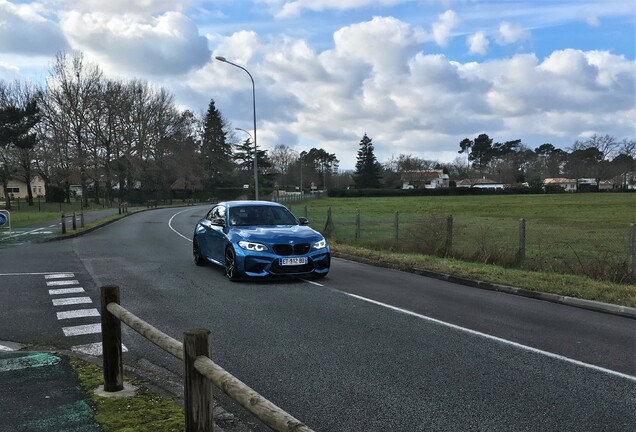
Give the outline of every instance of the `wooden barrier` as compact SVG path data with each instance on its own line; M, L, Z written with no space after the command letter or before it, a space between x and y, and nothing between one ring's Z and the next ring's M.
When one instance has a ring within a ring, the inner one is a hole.
M120 306L119 286L101 286L101 309L104 374L104 390L108 392L123 390L123 370L121 338L121 326L122 322L165 351L184 361L184 396L186 432L203 431L214 431L212 411L213 400L210 382L254 415L273 430L280 432L314 432L310 428L266 399L216 364L210 358L210 331L205 329L185 331L183 343L163 333Z

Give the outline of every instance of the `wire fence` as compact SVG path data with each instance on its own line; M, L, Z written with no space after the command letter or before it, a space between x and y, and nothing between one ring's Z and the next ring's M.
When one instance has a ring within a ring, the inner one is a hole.
M571 226L545 224L542 220L489 217L460 217L438 214L401 214L397 212L376 213L355 211L342 212L298 205L289 207L298 216L308 217L313 227L331 239L340 243L361 246L379 250L423 254L532 270L579 275L620 283L636 282L636 230L633 225L611 226L600 226L596 224Z

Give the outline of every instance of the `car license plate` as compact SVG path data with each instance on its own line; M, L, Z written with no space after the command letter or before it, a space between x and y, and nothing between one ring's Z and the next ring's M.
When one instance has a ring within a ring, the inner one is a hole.
M307 264L307 258L305 257L300 257L296 258L281 258L280 261L280 265L283 266L291 266L302 265Z

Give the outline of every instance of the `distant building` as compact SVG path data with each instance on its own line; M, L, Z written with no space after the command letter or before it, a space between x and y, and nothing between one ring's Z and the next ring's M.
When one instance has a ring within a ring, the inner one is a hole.
M465 179L461 180L456 183L456 187L461 188L468 188L489 189L502 190L508 186L503 183L499 182L483 177L480 179Z
M449 176L442 171L444 170L434 170L430 171L411 171L402 173L401 179L402 181L402 189L432 189L445 188L449 187Z
M577 179L559 178L546 178L543 183L544 183L544 187L554 186L563 188L567 192L577 192Z
M8 180L8 192L13 200L14 199L18 198L23 199L28 198L28 191L26 183L23 180L12 178ZM37 175L31 179L32 197L44 197L46 194L46 186L44 181ZM0 186L0 199L4 201L4 190Z

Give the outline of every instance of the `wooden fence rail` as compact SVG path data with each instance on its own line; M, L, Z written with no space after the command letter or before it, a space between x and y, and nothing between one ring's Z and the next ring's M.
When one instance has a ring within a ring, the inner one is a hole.
M210 331L205 329L193 329L185 332L183 343L167 335L120 306L119 286L101 286L101 309L104 376L104 391L115 392L123 389L123 370L121 336L121 326L122 322L156 345L184 362L184 396L186 432L203 431L213 432L214 428L212 413L212 391L210 382L272 429L279 432L314 432L310 428L268 400L213 362L210 358Z

